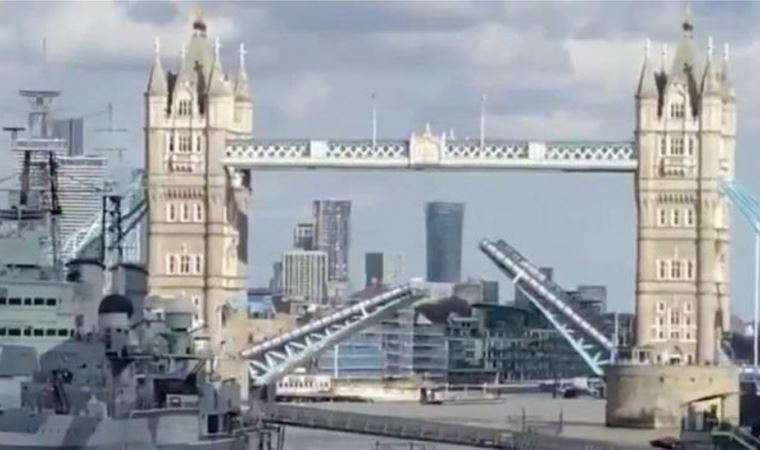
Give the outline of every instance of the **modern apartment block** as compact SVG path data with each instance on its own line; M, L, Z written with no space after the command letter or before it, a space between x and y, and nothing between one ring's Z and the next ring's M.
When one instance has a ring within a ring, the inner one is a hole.
M293 250L284 253L282 257L282 281L283 295L289 298L300 299L313 304L322 304L326 303L328 255L324 252L320 251Z
M322 200L313 202L314 230L316 249L325 252L328 257L328 281L347 282L349 278L350 217L351 207L351 201L342 201Z

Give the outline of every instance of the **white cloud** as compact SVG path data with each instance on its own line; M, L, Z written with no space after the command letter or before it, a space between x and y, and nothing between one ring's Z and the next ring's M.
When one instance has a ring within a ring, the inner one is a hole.
M291 119L302 119L310 115L314 115L320 110L327 106L332 91L331 87L323 77L314 73L305 73L294 80L286 91L282 93L281 101L277 105L281 112Z
M558 139L588 139L599 135L599 130L602 124L598 118L587 114L579 114L575 111L567 110L556 110L546 114L524 115L492 115L487 118L487 130L493 130L488 133L501 137L517 137L521 139L549 140Z
M161 37L164 55L178 55L181 44L187 39L192 19L192 11L187 4L179 3L182 12L167 23L160 24L137 20L129 16L124 4L113 2L61 2L48 4L44 9L14 10L15 21L8 23L0 32L0 49L7 51L22 49L33 54L40 51L42 38L47 38L47 57L50 62L71 64L108 63L126 64L149 59L152 52L153 41L156 36ZM222 40L238 37L239 31L233 18L218 15L209 15L206 20L214 25L210 32L219 35ZM28 33L30 29L40 30L36 33Z
M598 89L592 95L599 96L617 95L621 92L633 94L639 76L644 54L642 42L610 40L569 40L564 44L569 54L574 79L593 85ZM655 44L652 48L659 48Z

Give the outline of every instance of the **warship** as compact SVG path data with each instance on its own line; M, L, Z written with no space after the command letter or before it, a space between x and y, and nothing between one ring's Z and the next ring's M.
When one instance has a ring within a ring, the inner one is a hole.
M59 253L58 217L65 213L57 202L56 154L47 148L38 148L33 168L29 152L25 152L17 201L11 201L11 208L0 210L0 387L0 450L42 449L157 450L211 449L220 450L269 450L283 447L283 429L265 425L246 412L241 400L241 388L235 380L220 380L209 360L194 354L191 330L193 315L188 298L146 297L147 272L140 266L119 261L112 265L103 258L76 257L63 263ZM46 177L48 189L36 204L29 201L34 170ZM106 251L102 235L100 251Z
M0 409L0 449L131 449L160 450L207 449L232 450L277 448L283 437L281 430L253 422L243 411L240 386L233 380L217 380L205 369L206 361L192 355L190 331L193 313L183 308L181 298L173 303L164 299L147 299L142 320L136 321L132 301L124 295L110 293L98 305L98 326L96 331L71 338L43 354L36 366L21 346L0 346L0 374L6 365L30 367L34 369L30 379L20 383L19 407Z

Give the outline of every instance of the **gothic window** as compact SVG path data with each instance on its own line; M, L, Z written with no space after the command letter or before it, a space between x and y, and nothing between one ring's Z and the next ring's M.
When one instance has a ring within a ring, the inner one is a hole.
M675 208L671 210L671 224L672 226L677 227L681 225L681 219L680 215L681 211L679 209Z
M168 275L173 275L176 271L176 261L174 255L167 255L166 260L166 271Z
M688 207L685 212L685 220L686 226L694 226L695 222L695 212L693 207Z
M683 118L685 110L684 109L684 103L681 101L676 101L670 104L670 117L673 118Z
M687 316L685 318L685 325L688 326L686 327L691 326L691 317Z
M182 203L180 204L181 208L181 221L184 222L189 222L190 220L190 208L188 203Z
M660 141L659 151L659 155L662 156L666 156L667 152L667 139L663 136Z
M203 212L204 207L203 203L199 202L195 203L194 214L194 220L197 222L202 222L204 221Z
M686 302L684 305L685 313L689 314L692 310L692 303L690 302ZM689 324L687 319L687 325ZM688 317L687 318L688 320Z
M190 273L191 259L189 255L181 255L180 258L180 266L179 270L180 274L188 274Z
M694 260L687 260L686 263L686 278L692 281L695 277L695 264Z
M663 208L659 208L657 211L657 223L659 227L667 226L667 210Z
M671 316L671 325L680 325L680 315L678 311L677 310L673 310Z
M677 331L671 331L670 338L673 340L678 340L679 338L679 332Z
M179 138L179 152L183 153L187 153L191 152L191 146L192 142L191 140L191 136L187 135L180 135Z
M174 222L177 220L177 216L176 205L174 202L171 202L167 203L167 215L166 220L169 222Z
M662 280L663 280L668 278L668 261L666 260L657 260L657 265L658 269L657 274L657 279ZM664 304L661 303L663 306L664 308Z
M688 143L687 152L688 156L693 156L694 154L695 141L693 137L690 136L688 139Z
M681 279L682 275L681 262L680 260L675 260L671 261L671 278L676 280Z
M200 297L196 296L194 298L193 296L193 301L194 305L196 308L200 306Z
M192 104L190 100L180 100L178 104L178 115L181 116L190 116L192 112Z
M683 137L673 137L670 142L671 146L670 151L671 149L671 155L676 156L682 156L684 153L684 141Z
M666 307L664 302L660 301L659 303L658 301L657 310L659 312L664 312Z
M199 133L199 135L196 135L195 142L195 151L197 152L201 152L202 150L202 137Z
M175 138L173 134L170 134L168 137L168 149L170 153L175 151Z
M195 255L194 260L194 273L197 274L202 274L203 272L203 260L202 255Z

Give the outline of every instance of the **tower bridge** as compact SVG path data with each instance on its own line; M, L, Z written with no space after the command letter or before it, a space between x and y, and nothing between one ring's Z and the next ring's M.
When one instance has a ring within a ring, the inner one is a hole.
M244 291L247 260L248 205L251 192L251 169L296 169L313 168L402 170L506 170L616 172L633 174L637 228L636 323L636 364L607 365L606 374L611 388L607 420L614 424L641 426L671 426L680 414L680 406L697 392L701 395L737 390L738 376L735 369L724 364L718 342L729 321L729 213L719 187L733 178L735 123L735 96L729 77L728 47L721 62L716 60L710 39L705 65L699 64L694 47L692 21L687 17L671 64L664 47L659 65L653 62L647 45L635 95L634 139L617 142L535 142L523 140L458 140L435 134L428 128L400 140L266 140L253 136L253 103L242 45L235 73L223 72L219 41L209 42L206 22L199 16L193 24L193 34L182 49L179 71L164 73L158 41L145 95L146 139L146 197L148 204L148 251L149 289L152 295L186 296L196 304L198 321L214 345L223 342L224 329L223 309L228 300ZM296 351L305 344L280 345L281 350L268 349L267 367L278 366L283 351ZM606 359L610 345L587 328L585 332L603 352ZM729 418L737 406L727 403ZM584 328L584 322L575 320L575 327Z

